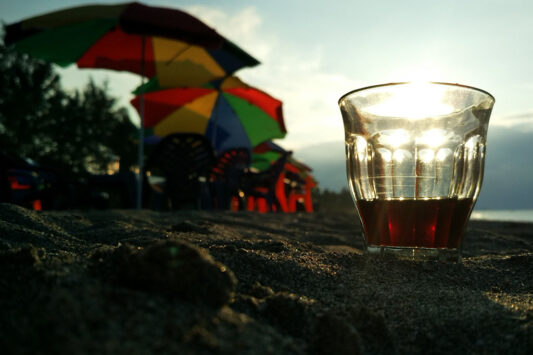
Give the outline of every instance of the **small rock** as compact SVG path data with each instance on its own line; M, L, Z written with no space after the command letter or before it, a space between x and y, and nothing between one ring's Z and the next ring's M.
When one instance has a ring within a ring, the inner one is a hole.
M278 253L285 251L287 249L283 242L276 241L271 241L273 242L265 243L259 248L261 249L269 252Z
M347 310L347 316L357 328L364 342L365 349L370 353L396 353L395 345L384 316L382 312L371 311L365 307L354 307L354 308Z
M258 282L255 282L252 286L249 292L252 296L259 298L264 298L270 296L274 294L274 291L269 286L265 286Z
M40 264L42 260L46 257L46 251L42 248L38 248L30 245L20 248L10 249L0 252L0 265L33 265Z
M136 248L130 245L126 245L118 247L111 258L116 270L116 276L119 282L128 287L145 291L161 293L168 296L181 298L190 302L204 304L216 307L223 306L232 300L236 284L236 279L232 271L222 264L213 260L210 254L204 249L198 248L182 241L170 240L163 240L152 243L145 248Z
M308 328L310 311L310 305L313 301L303 297L292 293L282 292L270 296L265 299L265 307L263 313L271 322L279 326L292 335L299 337L309 330ZM298 319L298 323L294 321Z
M116 248L116 247L111 246L107 245L101 245L90 252L88 256L90 261L97 262L102 262L107 259L112 255Z
M313 339L313 346L316 353L320 355L323 354L335 354L342 355L363 354L364 352L361 343L361 339L356 327L350 324L349 320L341 316L329 313L327 313L319 317L316 322Z

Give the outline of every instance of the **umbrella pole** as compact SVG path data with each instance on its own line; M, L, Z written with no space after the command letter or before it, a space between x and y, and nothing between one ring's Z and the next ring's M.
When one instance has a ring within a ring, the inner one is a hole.
M140 122L139 133L138 156L138 165L139 169L137 179L137 187L136 206L137 210L142 208L142 198L143 176L143 167L144 145L144 93L141 91L139 104ZM141 42L141 85L144 85L145 81L145 37L143 34Z
M219 153L216 147L217 126L218 122L218 103L221 96L221 92L220 91L215 102L214 109L213 126L212 143L213 149L216 153L217 154Z

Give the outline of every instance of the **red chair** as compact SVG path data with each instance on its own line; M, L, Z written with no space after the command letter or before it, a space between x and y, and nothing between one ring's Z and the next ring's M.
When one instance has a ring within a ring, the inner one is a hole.
M307 175L305 179L305 184L299 189L292 190L289 195L288 210L291 212L297 212L297 203L302 203L306 212L311 213L313 212L313 206L311 192L312 188L317 185L311 175Z
M247 172L243 177L242 189L247 200L247 209L250 211L269 212L282 211L287 207L282 205L284 199L279 199L276 191L278 188L280 180L282 184L284 178L280 179L286 162L291 153L288 152L283 155L266 170L258 173L254 172Z
M34 210L42 210L41 201L39 197L39 191L43 189L42 184L38 179L38 173L15 169L11 169L7 171L7 177L13 198L12 202L30 207Z

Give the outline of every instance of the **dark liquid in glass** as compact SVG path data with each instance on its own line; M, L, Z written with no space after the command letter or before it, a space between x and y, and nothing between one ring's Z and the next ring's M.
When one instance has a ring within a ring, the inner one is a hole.
M473 199L452 199L408 200L378 200L368 201L362 200L357 202L358 210L362 220L367 244L377 246L423 247L428 248L456 248L460 246L463 232L473 205Z

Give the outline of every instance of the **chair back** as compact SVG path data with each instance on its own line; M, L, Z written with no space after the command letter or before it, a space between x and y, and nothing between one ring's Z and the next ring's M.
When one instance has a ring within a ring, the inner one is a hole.
M217 209L232 209L232 200L237 199L239 206L243 205L241 199L241 187L242 177L249 167L251 163L251 159L249 149L245 148L234 148L225 151L218 156L217 161L211 172L211 191L213 195L213 207Z
M239 184L241 175L249 168L251 161L249 150L246 148L235 148L223 152L223 153L218 156L217 161L211 172L211 180L222 180L233 186L238 186Z
M278 179L284 168L286 162L291 153L292 152L288 152L283 155L267 169L263 171L257 173L253 172L249 172L244 175L243 184L242 186L245 193L249 195L253 195L257 194L257 191L263 190L267 190L271 193L273 193Z
M202 188L206 184L215 161L214 151L210 143L205 136L199 134L181 133L175 133L167 136L156 145L146 163L146 177L153 190L163 192L170 200L172 209L200 207Z

